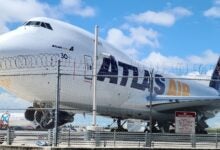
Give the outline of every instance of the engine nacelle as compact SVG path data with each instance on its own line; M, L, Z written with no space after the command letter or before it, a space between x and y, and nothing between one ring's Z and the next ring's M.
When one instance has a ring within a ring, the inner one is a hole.
M25 112L24 115L26 119L26 120L30 121L34 121L35 117L34 119L34 114L35 112L34 107L28 107Z
M54 109L53 111L43 110L34 110L34 108L33 107L29 107L25 112L25 117L27 120L32 121L36 124L38 125L38 127L45 129L50 129L54 128L55 116ZM75 114L64 111L59 111L58 116L59 114L58 120L59 118L58 125L59 126L63 125L69 122L73 122L74 118L74 115Z
M76 114L72 114L68 112L64 111L59 111L59 120L58 125L60 126L69 122L73 122L74 120L74 115Z

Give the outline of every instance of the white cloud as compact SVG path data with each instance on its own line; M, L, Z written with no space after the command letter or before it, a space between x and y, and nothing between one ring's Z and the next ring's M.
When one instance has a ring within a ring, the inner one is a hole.
M159 47L159 43L157 37L158 39L158 33L152 29L146 29L142 27L138 27L136 28L130 28L130 36L133 41L134 44L139 47L139 46L143 45L147 45L151 47L155 48Z
M172 15L165 12L159 12L147 11L143 13L141 13L137 15L134 14L128 17L128 20L131 21L141 23L148 23L146 24L150 23L164 26L169 26L173 25L175 21L175 17Z
M59 4L51 6L49 4L37 1L38 0L11 0L3 1L5 0L0 0L1 5L0 6L1 13L0 14L0 34L5 32L8 31L7 24L8 23L23 22L33 17L41 16L58 18L58 17L66 15L66 14L71 15L75 15L83 17L91 17L95 15L95 9L91 7L84 4L82 0L62 0Z
M108 29L110 30L108 31L106 40L111 44L120 49L122 49L128 45L131 45L132 44L132 40L128 37L125 35L124 34L120 29L114 28L110 28L112 29Z
M176 7L170 10L167 11L169 12L177 18L188 16L192 15L192 12L185 8L181 7Z
M3 1L5 0L0 0L1 5L0 6L1 13L0 14L0 24L1 30L0 28L0 33L4 33L4 32L8 31L7 25L5 24L10 23L19 22L23 22L28 19L29 19L34 16L44 16L46 15L46 11L49 7L48 5L39 3L37 1L33 0L19 0L13 1L15 0L11 0Z
M220 5L220 0L216 0L213 2L217 5Z
M196 77L194 76L201 77L210 77L212 73L214 68L213 68L217 62L219 55L220 54L215 53L211 50L205 50L201 55L197 56L194 55L183 58L177 57L179 56L165 56L158 52L151 52L147 57L140 61L144 64L149 67L153 67L156 71L167 73L174 72L172 73L177 74L186 75L188 78L189 76Z
M1 5L0 6L1 13L0 15L0 19L4 21L11 22L24 21L29 18L35 16L45 16L48 9L49 9L49 5L42 3L40 3L35 0L19 0L13 1L15 0L11 0L3 1L5 0L0 0Z
M84 17L90 17L95 16L95 12L94 8L93 8L89 6L85 6L82 1L83 0L62 0L61 3L60 7L62 11L63 11L69 14L78 15Z
M214 6L204 12L204 16L208 17L219 18L220 16L220 7L216 6Z
M158 37L158 33L152 29L146 29L140 26L138 27L127 27L126 29L122 30L115 28L110 29L108 32L106 39L109 43L113 45L119 49L126 52L129 55L133 55L135 58L138 54L138 50L137 49L144 46L148 46L154 48L160 47L159 46ZM128 34L125 34L126 33Z
M211 64L216 64L219 56L218 54L213 52L213 51L209 49L209 50L204 51L201 55L202 56L197 56L193 55L188 57L187 59L190 63L195 64L200 64L204 65Z
M8 27L4 24L0 22L0 34L3 33L4 33L9 31Z
M108 42L120 50L124 52L128 55L133 56L137 56L138 52L134 47L132 48L131 46L133 45L133 41L131 37L127 36L119 29L115 28L111 28L111 30L110 28L107 34L106 41Z
M138 14L133 14L129 16L126 17L126 19L132 22L141 23L150 24L154 24L164 26L172 26L176 21L178 19L185 16L190 16L192 14L188 9L181 7L176 7L174 8L169 10L157 12L148 10L148 11Z
M207 17L216 18L220 18L220 0L215 0L213 6L205 11L204 11L203 15Z
M158 52L152 52L146 57L148 58L143 59L142 62L148 66L157 67L159 66L163 68L167 68L176 67L182 65L180 66L185 65L186 65L186 61L185 63L184 59L180 58L176 56L165 56Z
M198 71L194 71L190 72L190 71L186 74L181 76L181 77L189 79L193 79L198 82L203 84L204 85L209 86L210 81L213 71L213 69L209 70L203 70L203 72L198 70L200 69L198 68L193 68L197 70ZM196 80L197 79L199 80Z

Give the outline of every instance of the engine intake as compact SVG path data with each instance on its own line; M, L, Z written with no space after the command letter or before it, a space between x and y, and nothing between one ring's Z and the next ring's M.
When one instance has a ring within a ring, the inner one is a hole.
M25 112L25 118L28 120L33 122L38 125L38 127L42 128L43 129L50 129L54 128L55 116L54 109L53 111L43 110L34 110L34 107L28 107L28 108ZM74 114L64 111L59 111L58 116L59 114L58 120L59 118L58 125L59 126L63 125L69 122L73 122L74 118Z

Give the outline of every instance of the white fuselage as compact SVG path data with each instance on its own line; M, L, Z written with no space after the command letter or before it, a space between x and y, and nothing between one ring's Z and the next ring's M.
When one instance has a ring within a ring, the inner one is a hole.
M0 74L0 85L4 88L20 97L32 102L37 101L54 102L56 98L57 82L57 60L61 59L61 105L64 107L77 108L83 111L91 111L92 105L92 82L91 78L92 72L92 63L94 44L94 36L85 31L74 26L55 20L44 18L36 18L31 21L42 21L49 22L54 30L32 26L22 26L15 30L0 36L0 68L2 76ZM149 86L147 86L148 80L142 77L151 71L145 68L132 60L129 57L100 39L98 46L97 72L100 77L97 77L97 112L102 115L114 117L147 119L149 112L147 97L149 94ZM154 93L160 95L189 96L218 96L218 92L210 87L201 85L196 82L183 80L183 81L167 79L165 75L158 74L154 73L153 76L156 77L154 81ZM142 78L134 79L134 72L138 74ZM153 112L156 117L164 117L159 113ZM156 101L152 103L165 103L162 101ZM124 78L121 76L129 76ZM70 50L72 46L73 50ZM109 76L104 75L109 74Z

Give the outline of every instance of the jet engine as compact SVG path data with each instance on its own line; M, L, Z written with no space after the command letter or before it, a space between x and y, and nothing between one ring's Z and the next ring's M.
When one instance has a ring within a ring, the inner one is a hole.
M33 107L28 107L25 112L25 118L30 121L34 122L37 126L37 128L48 129L54 128L55 114L55 112L54 110L48 111L50 110L36 109ZM71 122L74 120L74 114L69 112L63 111L59 111L59 117L58 126L60 126L66 123Z

